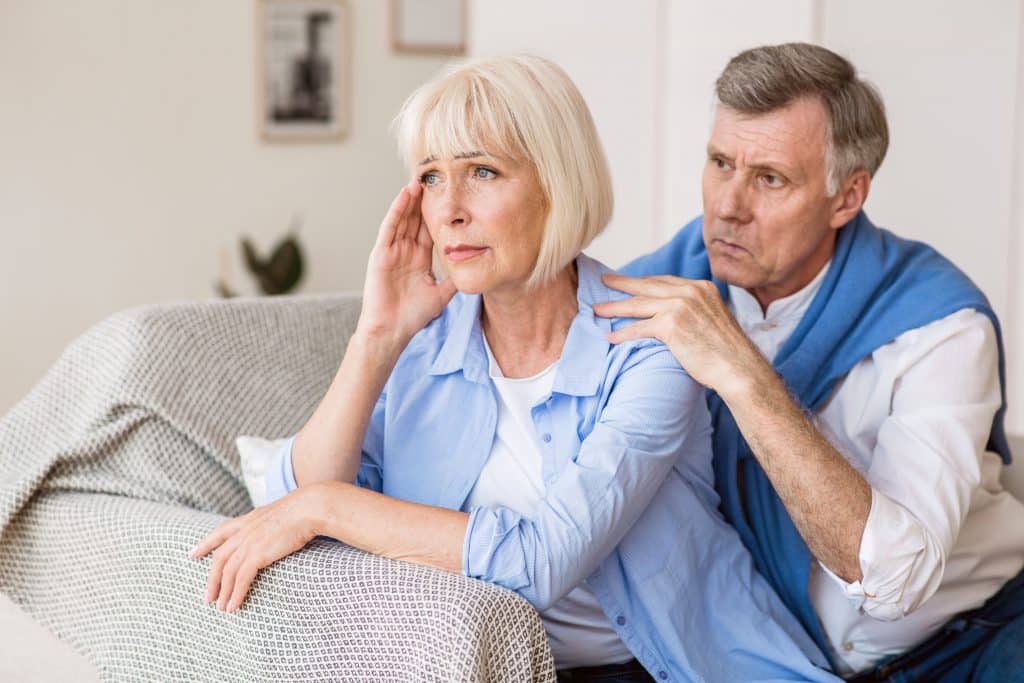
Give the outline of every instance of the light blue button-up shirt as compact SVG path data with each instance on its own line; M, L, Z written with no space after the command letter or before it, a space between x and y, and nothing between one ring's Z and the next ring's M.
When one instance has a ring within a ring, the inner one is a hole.
M592 304L624 297L600 282L606 268L583 254L578 257L578 311L567 336L550 395L531 409L547 494L530 520L501 506L472 508L463 549L463 573L516 591L540 610L548 608L584 580L594 592L614 629L640 662L659 680L835 680L809 661L826 661L756 570L735 532L719 515L711 465L710 420L702 387L687 375L664 345L648 338L612 346L606 339L608 332L631 321L596 317ZM357 484L399 499L460 510L492 450L498 405L479 322L481 296L458 294L438 318L415 336L401 356L376 405L365 436ZM291 459L292 438L266 476L268 503L296 488Z

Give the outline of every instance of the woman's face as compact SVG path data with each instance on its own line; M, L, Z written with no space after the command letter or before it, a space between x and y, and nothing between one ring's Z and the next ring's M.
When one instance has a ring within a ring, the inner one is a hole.
M458 290L467 293L491 293L521 289L532 273L539 253L546 215L546 203L536 173L531 164L496 156L479 149L450 159L426 159L416 168L423 188L422 214L444 268Z

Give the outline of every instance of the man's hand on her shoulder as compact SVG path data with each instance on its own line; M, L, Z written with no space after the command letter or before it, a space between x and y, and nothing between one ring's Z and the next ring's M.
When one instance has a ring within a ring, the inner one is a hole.
M658 339L667 345L680 364L695 380L717 392L725 398L741 396L751 391L766 372L774 376L771 366L747 337L727 307L714 283L706 280L693 280L667 275L635 278L607 272L602 279L607 286L631 295L629 299L598 303L593 307L596 314L603 317L636 318L640 320L611 332L607 338L613 343L646 337Z

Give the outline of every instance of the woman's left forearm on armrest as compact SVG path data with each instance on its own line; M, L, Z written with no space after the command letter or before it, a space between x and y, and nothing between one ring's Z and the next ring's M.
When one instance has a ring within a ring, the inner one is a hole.
M321 501L314 524L317 534L330 537L377 555L454 572L461 573L463 547L469 516L463 512L400 500L344 482L327 481L317 484L321 489Z

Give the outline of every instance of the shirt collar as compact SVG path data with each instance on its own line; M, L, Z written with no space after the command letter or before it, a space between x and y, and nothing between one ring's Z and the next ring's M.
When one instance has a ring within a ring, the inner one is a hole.
M603 377L609 345L607 335L611 329L611 320L594 315L592 304L610 299L610 291L601 280L601 275L608 269L586 255L580 254L576 259L578 280L577 289L578 312L571 324L556 371L552 391L575 396L591 396L596 394ZM488 361L480 323L481 296L458 293L448 312L450 320L441 348L430 369L430 375L443 375L461 370L467 379L481 384L490 382Z
M803 316L822 284L831 264L831 258L821 269L814 279L804 287L791 295L774 301L769 304L767 311L762 312L761 306L755 297L744 288L728 284L729 299L732 303L737 320L741 322L774 323L779 325L798 320Z

